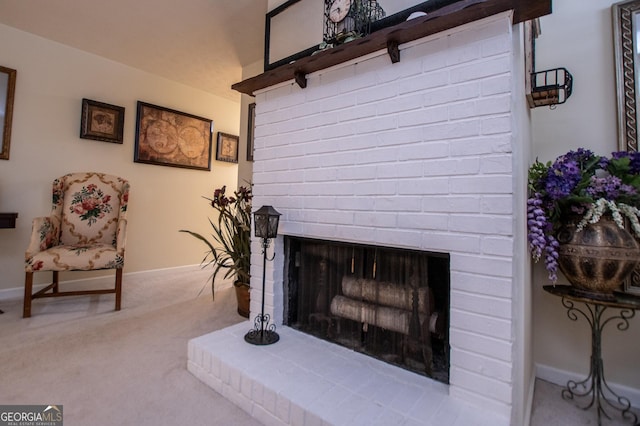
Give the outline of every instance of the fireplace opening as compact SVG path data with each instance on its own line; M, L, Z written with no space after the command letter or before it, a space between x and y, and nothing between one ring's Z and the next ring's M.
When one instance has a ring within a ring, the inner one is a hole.
M449 383L449 255L447 254L291 237L285 237L286 262L285 267L285 323L293 328L445 383Z

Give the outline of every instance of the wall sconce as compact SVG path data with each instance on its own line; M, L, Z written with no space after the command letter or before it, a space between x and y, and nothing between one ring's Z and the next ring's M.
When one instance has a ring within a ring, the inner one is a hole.
M572 92L573 77L566 68L561 67L542 71L535 71L536 47L536 40L541 34L541 30L539 18L524 22L524 36L525 40L524 51L525 71L528 78L525 83L525 88L527 101L529 108L533 108L541 106L549 106L552 110L555 105L563 104L571 96Z
M531 73L531 99L532 107L544 106L548 105L550 106L564 103L570 96L572 92L572 86L573 78L566 68L557 68L553 69Z
M246 342L256 345L267 345L275 343L279 340L279 335L275 332L276 327L274 323L269 325L270 319L270 315L264 313L265 297L265 280L266 264L267 260L272 261L275 256L275 251L270 259L267 258L267 249L270 244L270 239L276 238L278 228L280 213L275 210L272 206L263 206L254 213L254 229L256 237L262 238L263 267L262 276L262 288L261 311L254 319L254 328L247 333L244 338Z

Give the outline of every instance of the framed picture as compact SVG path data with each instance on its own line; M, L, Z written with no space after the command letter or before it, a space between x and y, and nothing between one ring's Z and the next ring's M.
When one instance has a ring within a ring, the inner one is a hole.
M13 105L14 101L16 79L17 71L6 67L0 66L0 159L9 160L10 142L12 126Z
M137 105L137 117L134 162L202 170L211 170L212 130L213 121L208 119L139 101Z
M255 110L256 104L251 102L248 107L248 118L247 141L247 150L246 157L247 161L254 161L253 155L254 151L254 143L255 133L254 135L255 127Z
M82 99L82 108L80 132L80 138L123 144L123 139L124 117L125 108L123 107L112 105L87 99Z
M238 161L238 149L239 137L232 135L220 132L218 132L217 141L217 145L216 160L228 162L237 163Z

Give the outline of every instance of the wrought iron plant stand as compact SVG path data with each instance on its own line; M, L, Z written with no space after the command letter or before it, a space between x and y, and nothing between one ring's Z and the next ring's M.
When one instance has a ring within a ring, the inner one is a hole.
M601 351L602 347L601 340L603 329L610 323L615 323L618 330L623 331L629 329L629 320L635 316L635 310L640 308L640 298L624 294L614 293L612 297L602 299L590 294L566 285L546 285L543 290L562 298L562 304L567 310L567 317L573 321L577 321L580 316L585 318L591 328L591 345L590 368L588 376L582 381L569 380L562 392L563 399L570 400L583 397L586 401L586 405L576 404L581 409L588 410L594 407L597 413L598 425L602 425L602 416L611 419L610 411L617 411L623 419L634 425L638 424L638 417L631 409L631 404L628 398L619 395L611 389L605 378ZM616 313L610 313L609 308L620 310ZM576 306L576 302L584 304L582 309Z

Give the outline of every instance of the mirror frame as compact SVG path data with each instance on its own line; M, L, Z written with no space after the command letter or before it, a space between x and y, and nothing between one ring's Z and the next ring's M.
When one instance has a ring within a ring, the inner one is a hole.
M270 60L270 50L271 20L276 16L284 12L288 9L301 1L302 0L289 0L270 11L266 14L265 29L264 65L264 72L268 71L288 63L310 55L319 49L320 43L305 49L299 52L295 52L288 56L272 62ZM320 39L323 37L320 33ZM322 19L321 15L318 19Z
M10 142L14 100L15 92L15 87L17 71L13 69L1 66L0 67L0 73L4 73L8 75L8 81L6 97L5 112L2 145L0 153L0 159L9 160Z
M640 46L636 45L636 34L640 28L634 28L634 18L640 18L635 16L640 13L640 0L632 0L612 4L613 32L614 44L617 98L618 150L623 151L638 152L638 112L637 108L638 98L638 84L640 80L636 75L640 72L640 63L636 69L634 58L634 54ZM636 267L629 278L624 281L623 286L625 292L640 295L640 268Z
M640 13L640 0L632 0L613 4L612 9L615 62L617 95L618 147L620 151L638 151L638 137L637 80L636 75L640 70L640 63L637 70L634 64L634 52L638 49L633 32L640 30L640 28L634 28L633 22L635 14Z

